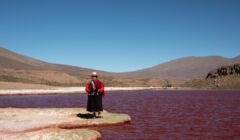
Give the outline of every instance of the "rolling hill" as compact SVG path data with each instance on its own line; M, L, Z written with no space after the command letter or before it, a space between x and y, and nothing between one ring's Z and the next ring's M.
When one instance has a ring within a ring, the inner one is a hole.
M5 48L0 48L0 81L15 82L32 83L49 85L64 86L77 86L84 85L89 79L89 74L93 71L97 71L101 77L104 83L108 86L162 86L166 84L166 81L170 81L173 85L177 85L193 79L204 77L208 72L221 66L229 65L237 63L240 63L240 56L233 58L226 58L218 56L196 57L187 57L174 60L148 68L141 70L130 72L119 73L107 72L98 70L90 69L67 65L49 63L16 53L12 51Z
M206 57L188 57L182 58L167 62L167 63L160 64L153 67L137 71L124 73L124 75L127 75L133 77L157 78L160 78L172 80L188 80L198 78L207 75L205 74L212 70L222 66L229 65L237 63L240 63L240 56L233 58L226 58L218 56L208 56Z
M211 71L207 74L205 78L192 80L185 83L181 86L189 87L202 88L229 88L233 89L235 88L239 89L240 87L240 64L235 64L233 65L229 65L220 67Z
M91 72L96 70L77 67L73 66L49 63L16 53L7 49L3 48L0 48L0 80L3 81L19 82L34 83L46 84L53 85L77 85L85 83ZM106 72L98 71L103 76L107 74Z

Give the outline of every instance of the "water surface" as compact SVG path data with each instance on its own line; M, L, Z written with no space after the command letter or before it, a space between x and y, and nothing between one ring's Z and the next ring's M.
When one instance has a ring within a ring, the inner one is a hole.
M190 90L186 91L180 90L166 90L162 91L154 90L146 90L144 91L124 91L111 93L107 93L104 99L104 108L111 112L128 113L132 118L132 123L121 126L99 127L92 128L101 132L104 140L113 139L136 139L140 140L149 139L198 139L221 140L240 140L240 90ZM44 95L22 96L0 96L0 107L78 107L85 107L87 98L85 94L64 94L62 95Z

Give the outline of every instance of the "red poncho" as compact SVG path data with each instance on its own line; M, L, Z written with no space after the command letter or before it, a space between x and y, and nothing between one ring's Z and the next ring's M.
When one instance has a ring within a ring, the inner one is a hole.
M98 92L101 93L102 96L106 95L104 93L104 87L103 83L99 80L97 80L99 79L95 80L95 86L97 90L98 88ZM88 82L86 85L85 91L89 94L92 90L92 86L91 82Z

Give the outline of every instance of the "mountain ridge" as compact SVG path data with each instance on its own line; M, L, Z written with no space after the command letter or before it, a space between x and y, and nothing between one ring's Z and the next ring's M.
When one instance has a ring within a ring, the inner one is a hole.
M174 83L182 82L198 78L205 76L208 72L221 66L234 64L236 63L240 63L240 55L233 58L227 58L219 56L202 56L200 57L192 56L180 58L173 60L147 68L135 71L118 73L114 72L109 72L81 67L62 64L57 64L45 62L34 58L19 54L5 48L0 48L0 81L2 80L7 81L13 79L19 81L27 81L37 83L50 84L65 84L60 81L71 81L70 83L66 83L66 85L76 85L80 84L83 85L89 78L90 73L93 71L97 71L101 75L101 79L108 85L115 86L159 86L163 85L165 80L168 80ZM41 78L45 73L48 77ZM54 74L56 74L54 79L49 77L54 77ZM9 69L9 71L5 69Z
M123 73L126 75L133 75L141 77L141 76L146 75L147 75L153 78L153 77L162 78L168 79L170 77L173 79L187 79L198 78L202 76L211 70L221 66L234 64L236 63L240 63L240 60L237 58L240 56L232 58L227 58L219 56L210 56L202 57L204 56L198 57L193 56L189 57L186 57L170 61L148 68L132 72Z

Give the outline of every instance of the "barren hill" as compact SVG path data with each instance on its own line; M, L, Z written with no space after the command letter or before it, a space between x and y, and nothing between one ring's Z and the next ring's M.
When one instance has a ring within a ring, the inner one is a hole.
M35 83L53 85L59 85L74 86L81 85L85 83L89 77L89 75L92 71L96 71L91 69L77 67L68 65L56 64L49 63L16 53L10 50L4 48L0 48L0 81L22 82L27 83ZM98 71L101 75L105 76L103 75L109 74L107 72L99 71Z
M119 73L115 73L96 70L90 69L67 65L58 64L54 64L35 59L30 57L19 54L4 48L0 48L0 81L15 82L33 83L50 85L65 86L77 86L84 85L89 79L89 74L93 71L97 71L101 76L101 80L108 86L161 86L165 84L167 80L174 84L182 83L188 80L203 77L210 71L219 67L236 63L240 63L240 56L233 58L226 58L218 56L198 57L187 57L174 60L145 69L132 72Z
M240 64L232 64L234 65L230 65L222 66L209 72L205 77L201 79L197 79L190 81L189 81L182 85L182 86L200 88L228 88L232 89L235 88L239 89L240 87Z
M161 64L157 65L153 67L137 71L124 73L124 75L127 75L133 77L157 78L167 79L172 80L188 80L192 79L199 78L206 75L208 72L212 70L225 65L229 65L237 63L240 63L240 56L233 58L226 58L218 56L209 56L205 57L187 57L178 59Z

